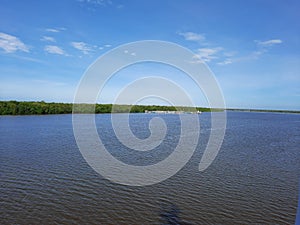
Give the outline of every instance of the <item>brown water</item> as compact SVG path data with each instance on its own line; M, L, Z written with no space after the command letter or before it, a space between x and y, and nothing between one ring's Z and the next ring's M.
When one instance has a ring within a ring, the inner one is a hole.
M219 154L211 166L203 172L198 172L198 164L207 142L210 130L210 116L207 112L200 115L201 128L200 143L190 162L176 175L161 183L145 187L131 187L111 183L92 170L82 157L76 145L72 130L71 115L35 116L0 116L0 158L1 162L0 201L0 224L7 224L294 224L296 215L300 172L300 115L267 113L248 113L228 112L228 125L224 142ZM100 136L112 154L125 162L138 165L150 164L163 159L172 152L172 146L176 144L180 133L178 116L174 115L161 115L168 125L168 133L164 142L157 150L137 155L122 146L115 137L109 121L110 115L96 115ZM140 137L149 136L148 123L153 116L149 114L131 114L133 132Z

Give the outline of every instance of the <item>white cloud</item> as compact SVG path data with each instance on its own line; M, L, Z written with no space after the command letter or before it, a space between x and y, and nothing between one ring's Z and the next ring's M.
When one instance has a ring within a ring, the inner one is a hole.
M52 37L47 36L43 36L41 39L42 41L55 42L57 41Z
M14 36L5 33L1 33L0 31L0 48L1 48L7 53L12 53L18 51L29 52L29 48L18 38Z
M52 45L49 45L45 46L44 50L49 53L53 54L66 55L67 55L64 50L57 46Z
M88 45L87 43L81 42L71 42L71 45L75 48L79 50L84 54L89 54L92 50L93 52L93 47ZM97 47L96 45L95 47Z
M205 40L205 36L204 35L191 32L179 32L181 33L177 33L185 38L185 40L190 41L203 41Z
M110 44L106 44L106 45L103 46L106 47L108 48L112 46Z
M224 60L222 62L216 63L219 65L226 65L239 62L247 61L252 60L256 60L260 57L267 52L268 52L267 49L263 48L264 49L257 50L252 52L248 54L243 56L233 57L229 57Z
M50 28L44 29L48 32L57 33L63 31L67 29L63 27L59 27L61 28Z
M222 62L216 63L219 65L225 65L232 64L234 61L231 59L226 59Z
M61 31L60 30L51 28L47 28L46 31L49 32L57 33Z
M259 59L259 58L270 50L269 47L270 47L277 44L281 44L283 41L279 39L270 39L272 40L263 41L259 41L255 40L255 42L258 44L257 49L251 52L247 55L242 56L238 57L231 57L235 55L235 53L233 52L234 54L229 53L224 53L223 55L227 57L226 59L221 62L217 63L219 65L226 65L238 62L244 61L255 60Z
M202 61L206 62L210 62L211 60L216 59L218 58L217 53L218 53L224 48L218 47L214 48L202 48L198 49L198 50L194 58L194 59L198 59L199 60L200 58L200 62Z
M102 6L111 5L112 3L112 1L110 0L78 0L78 2L90 4L96 6Z
M184 37L188 41L192 41L197 42L202 45L209 46L204 48L200 48L197 50L195 55L190 63L198 63L209 62L218 59L217 65L226 65L242 61L252 60L256 60L268 51L271 46L276 45L283 43L283 41L279 39L272 39L264 41L254 40L257 44L257 48L248 54L243 56L236 56L238 52L228 50L221 47L217 47L211 48L209 43L207 43L204 35L192 32L180 32L178 34Z
M260 56L266 52L264 49L262 50L260 50L254 51L246 55L242 56L233 57L229 57L225 59L221 62L218 62L217 65L221 65L222 66L234 63L242 62L244 61L257 60Z
M275 44L281 44L283 41L279 39L270 39L272 40L262 41L255 41L259 44L257 45L264 46L271 46Z

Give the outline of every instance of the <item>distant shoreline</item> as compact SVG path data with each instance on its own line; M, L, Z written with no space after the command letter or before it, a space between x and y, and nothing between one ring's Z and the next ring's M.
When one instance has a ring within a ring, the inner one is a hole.
M111 113L144 113L147 111L174 111L191 112L195 111L204 112L218 112L226 110L226 111L247 112L258 112L281 113L288 113L299 114L300 111L296 110L278 110L256 109L241 109L233 108L221 109L217 109L202 107L197 107L175 106L145 105L123 105L101 104L79 104L73 105L73 103L57 103L53 102L49 103L42 101L0 101L0 115L53 115L57 114L88 113L102 114L106 113L110 114Z
M264 113L262 112L267 113L267 112L270 113L288 113L299 114L300 112L299 110L276 110L260 109L233 109L227 108L226 111L230 111L235 112L233 111L240 112L259 112Z
M191 112L198 111L203 112L220 111L224 111L219 109L213 109L202 107L196 107L176 106L177 107L171 106L147 105L124 105L102 104L84 104L62 103L54 103L56 102L47 103L43 101L0 101L0 115L41 115L64 114L69 114L76 113L81 114L94 113L98 114L109 113L144 113L147 111L174 111Z

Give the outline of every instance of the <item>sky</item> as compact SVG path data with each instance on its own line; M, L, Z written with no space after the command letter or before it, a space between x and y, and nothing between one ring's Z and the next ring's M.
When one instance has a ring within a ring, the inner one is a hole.
M120 45L140 40L161 40L175 43L191 50L206 64L214 74L221 88L227 108L250 108L300 110L300 1L282 0L220 1L212 0L142 0L79 0L27 1L0 0L0 100L40 101L53 102L72 102L78 85L87 68L102 55ZM190 81L184 73L169 66L155 63L144 63L123 69L108 82L99 98L99 103L111 103L115 94L127 84L140 77L151 76L163 76L186 88L197 106L208 106L204 96ZM146 104L161 104L159 100L151 99Z

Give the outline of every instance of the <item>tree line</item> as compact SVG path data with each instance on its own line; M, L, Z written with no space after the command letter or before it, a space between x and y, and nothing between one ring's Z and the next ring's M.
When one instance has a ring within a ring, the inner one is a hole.
M127 112L136 113L144 113L146 110L151 111L196 111L195 108L190 107L184 107L180 106L178 107L170 106L148 105L122 105L102 104L98 104L94 105L90 104L78 104L74 105L71 103L58 103L50 102L52 103L47 103L43 101L35 102L37 101L0 101L0 115L36 115L59 114L69 114L73 112L73 105L74 107L74 112L79 113L89 113L93 112L98 114L99 113L123 113ZM203 108L197 107L196 110L203 112L212 111L208 108Z

